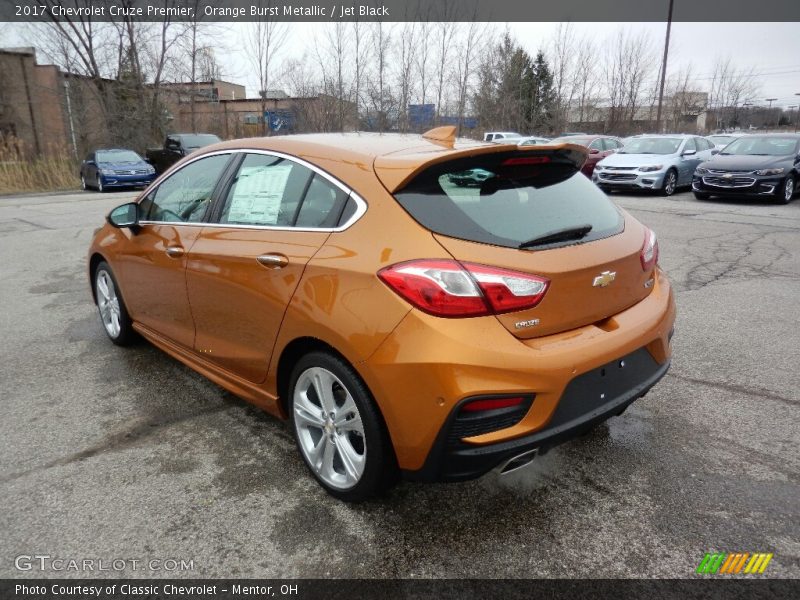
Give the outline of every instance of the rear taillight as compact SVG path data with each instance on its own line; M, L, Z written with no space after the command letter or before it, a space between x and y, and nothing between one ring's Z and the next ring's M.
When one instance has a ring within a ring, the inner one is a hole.
M651 271L658 261L659 253L658 241L655 233L648 228L645 228L645 235L643 245L640 254L640 259L642 267L644 271Z
M417 308L435 316L456 318L498 314L532 308L542 301L550 280L529 274L483 265L447 260L425 259L395 264L378 272L378 277L394 291Z

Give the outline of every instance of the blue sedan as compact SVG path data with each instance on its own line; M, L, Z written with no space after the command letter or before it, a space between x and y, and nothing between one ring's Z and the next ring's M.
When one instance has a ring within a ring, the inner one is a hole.
M134 151L125 149L99 149L88 154L80 168L80 176L82 189L94 188L101 192L110 188L131 187L146 187L156 178L155 169Z

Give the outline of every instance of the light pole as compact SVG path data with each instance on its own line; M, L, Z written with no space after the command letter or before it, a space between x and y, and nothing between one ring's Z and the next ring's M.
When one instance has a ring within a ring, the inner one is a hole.
M747 128L749 131L750 125L750 107L754 105L753 104L752 102L748 101L744 102L742 106L746 111L746 118Z
M674 0L669 0L669 7L667 25L664 50L662 62L659 92L659 96L656 121L656 133L661 133L661 121L665 80L668 57L669 46Z
M776 98L766 98L768 99L764 99L769 102L768 112L767 119L769 119L770 118L772 102L778 99ZM768 132L770 128L769 125L769 120L767 120L767 130Z

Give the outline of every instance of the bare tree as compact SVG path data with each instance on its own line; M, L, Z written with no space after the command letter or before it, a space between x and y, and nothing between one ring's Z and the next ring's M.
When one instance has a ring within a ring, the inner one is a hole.
M473 6L473 19L466 24L466 28L460 42L457 53L458 59L455 63L454 75L457 86L457 135L461 134L466 114L467 102L469 97L470 87L476 68L475 64L477 56L483 47L486 28L485 24L477 22L477 2Z
M555 129L564 129L566 124L568 110L572 103L573 98L576 92L576 78L577 64L582 58L578 52L576 35L570 23L560 23L550 41L550 62L553 75L553 86L556 100Z
M326 26L325 33L321 43L315 38L314 50L322 76L322 89L324 93L335 98L337 108L335 118L335 130L344 131L347 110L346 106L347 100L345 91L347 84L346 62L348 58L347 48L350 40L345 22L337 22Z
M398 125L401 132L407 132L410 127L408 109L412 92L413 71L415 63L415 50L418 43L418 25L413 22L407 22L402 25L399 37L398 83L399 93L398 101L399 121Z
M445 86L452 46L457 29L454 18L459 8L453 0L442 0L438 5L437 17L441 20L435 26L434 42L438 51L437 60L435 66L436 90L436 122L438 123L442 114L442 103L446 93Z
M288 31L285 23L275 20L260 19L248 24L249 28L246 37L246 52L255 71L256 69L259 86L259 93L261 97L261 112L262 134L267 135L269 130L266 116L271 70L275 60L285 42ZM259 8L266 9L272 4L271 0L258 0L257 4Z
M651 42L645 34L634 34L627 30L621 28L609 44L604 71L609 98L609 108L607 126L612 131L627 132L632 129L637 118L648 79L652 72L655 60L655 56Z
M595 43L591 38L583 37L576 45L576 58L574 66L572 86L573 97L577 102L577 123L583 123L595 118L599 80L596 62L597 50Z
M388 79L388 71L391 48L391 29L381 21L372 24L371 35L371 54L373 58L374 64L369 90L371 110L374 116L374 122L373 127L380 132L386 131L390 126L390 112L394 103Z
M755 98L759 90L758 81L753 68L737 68L732 62L730 57L718 57L715 62L710 85L709 104L717 121L717 126L722 128L740 125L742 105L748 101Z

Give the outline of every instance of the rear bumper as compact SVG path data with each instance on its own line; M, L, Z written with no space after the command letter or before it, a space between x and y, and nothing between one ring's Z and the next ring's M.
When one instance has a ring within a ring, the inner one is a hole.
M519 340L508 332L494 316L471 319L440 319L412 310L371 357L356 366L380 406L401 468L409 479L457 481L478 476L530 448L546 448L566 440L621 410L648 390L667 371L671 353L670 337L675 317L674 298L667 278L659 270L653 289L645 299L605 321L558 334ZM461 403L479 396L532 396L533 402L518 422L460 438L451 434ZM630 374L602 392L606 397L589 397L580 384L618 360L625 360ZM649 359L629 362L632 354Z
M453 443L449 434L457 409L453 412L440 433L422 469L403 472L406 478L418 481L463 481L478 477L516 457L537 450L542 453L555 446L581 435L596 425L622 412L633 402L647 393L668 371L671 361L659 365L644 347L633 353L573 379L567 387L551 420L545 428L525 437L486 446L474 446L463 443ZM618 375L611 380L609 373Z

